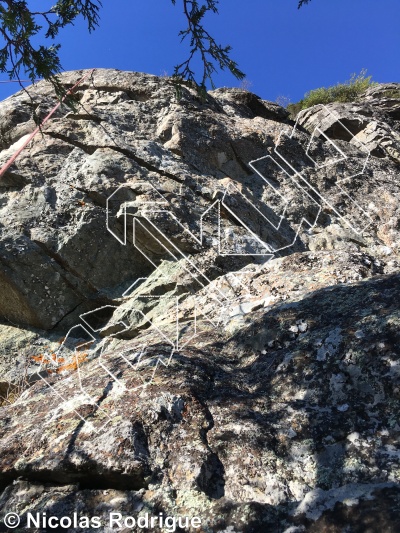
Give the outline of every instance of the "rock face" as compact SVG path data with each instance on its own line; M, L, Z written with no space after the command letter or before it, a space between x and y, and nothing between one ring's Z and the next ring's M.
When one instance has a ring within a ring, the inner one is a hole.
M399 490L400 201L400 84L372 86L357 103L317 106L301 113L294 124L283 108L240 89L217 89L202 101L192 88L182 87L182 98L177 102L172 80L137 73L97 70L78 85L74 110L62 105L0 179L0 461L1 511L21 514L21 532L32 512L58 517L78 515L100 518L101 531L141 531L131 521L113 529L109 522L110 512L140 519L163 516L182 520L176 531L232 532L394 532L399 530ZM5 164L33 130L32 100L41 118L57 104L51 86L42 82L29 89L32 99L22 92L0 103L1 165ZM68 72L60 78L70 88L88 72ZM77 523L63 529L97 531ZM46 531L42 521L31 530ZM188 522L197 516L202 528ZM150 530L165 531L158 522Z
M384 157L385 155L399 163L400 159L400 131L399 127L400 111L400 84L391 83L371 86L357 103L351 104L330 104L327 108L323 106L315 106L301 113L298 122L311 132L317 126L321 132L329 135L330 139L341 139L349 141L356 145L360 142L376 157Z

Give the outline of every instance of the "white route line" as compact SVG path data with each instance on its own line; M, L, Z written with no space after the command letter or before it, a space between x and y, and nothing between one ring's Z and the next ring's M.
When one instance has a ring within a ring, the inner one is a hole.
M222 197L207 207L200 217L198 236L186 227L171 210L169 202L150 182L144 180L133 183L135 190L128 183L120 186L106 200L106 228L121 245L126 246L128 233L128 214L132 219L132 243L160 275L160 279L169 280L136 238L136 231L140 229L158 244L164 252L162 260L168 255L187 272L205 293L193 295L189 294L165 296L175 299L175 340L164 334L141 309L129 308L129 313L135 313L155 331L170 349L168 358L157 356L144 357L148 347L141 343L139 351L134 353L135 364L125 355L138 348L134 346L110 354L106 354L106 342L131 327L125 320L107 321L105 326L95 328L90 323L89 317L104 309L117 309L118 306L107 305L80 315L81 320L94 333L100 334L114 326L126 328L110 335L99 341L82 325L75 326L69 330L64 341L56 353L56 360L50 364L60 367L59 355L76 328L83 328L90 340L75 347L74 355L80 391L88 397L93 405L107 416L107 424L110 418L91 395L84 389L81 368L82 364L78 353L80 348L98 342L91 350L92 355L99 351L98 364L123 390L136 390L151 384L160 365L168 367L174 355L196 337L199 317L201 316L215 328L219 326L228 306L235 300L234 285L249 290L236 273L230 272L224 276L233 294L233 299L220 290L196 265L150 218L155 215L167 216L198 245L205 246L204 237L205 217L217 209L217 253L221 256L263 256L270 260L277 253L294 245L302 227L306 224L312 229L318 221L323 202L356 232L360 233L350 223L291 163L280 148L284 136L294 139L302 113L301 111L291 132L283 129L272 152L249 163L250 167L274 193L283 205L281 215L272 209L278 220L275 224L233 183L223 186ZM228 204L229 195L239 195L261 220L279 233L290 201L257 169L256 164L267 159L279 170L318 208L313 222L302 216L298 223L294 239L290 244L276 248L261 239L249 226ZM345 162L349 158L319 127L315 127L304 149L305 154L317 170ZM254 251L246 253L224 253L227 239L221 240L221 206L253 240L259 248L254 245ZM138 374L143 384L129 389L106 364L108 356L114 360L120 356L132 369L147 368L146 364L157 359L150 379L145 380ZM372 222L371 216L338 184L364 173L371 155L360 140L356 138L332 111L322 105L328 119L330 112L349 135L354 146L366 152L366 158L360 172L336 181L335 186ZM321 136L336 152L338 156L321 164L313 158L311 153L313 144ZM118 203L118 193L127 188L135 198L149 192L156 196L157 200L124 200ZM185 296L185 302L193 298L192 312L195 316L180 322L180 301ZM219 320L211 318L209 309L203 308L210 302L221 311ZM181 324L186 334L187 326L194 328L194 334L180 345ZM138 282L145 281L149 278L138 278L121 296L126 297L136 290ZM122 238L113 228L116 218L121 225L121 216L123 228ZM44 377L40 376L47 386L65 402L67 401ZM143 294L139 292L135 298L159 298L163 297ZM75 410L78 416L98 431L93 424ZM136 192L143 184L148 191ZM128 213L129 208L135 208L136 213ZM228 276L233 277L233 282L228 281ZM115 201L117 209L111 207ZM311 195L311 190L319 201ZM45 354L41 361L44 365Z

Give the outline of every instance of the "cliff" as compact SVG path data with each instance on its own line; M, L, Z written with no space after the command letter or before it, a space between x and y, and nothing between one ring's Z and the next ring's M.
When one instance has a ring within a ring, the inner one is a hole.
M201 517L203 532L351 532L398 531L399 482L400 210L400 84L373 85L356 103L313 106L292 121L284 108L239 89L216 89L203 100L190 87L183 87L179 102L171 79L114 70L97 70L77 85L74 110L62 104L0 179L0 476L2 512L19 512L24 523L28 512L47 512L48 516L96 515L106 522L107 514ZM57 103L50 84L42 82L0 103L0 167L6 163L35 129L32 110L43 120ZM68 89L89 72L65 72L60 79ZM200 531L189 525L181 531Z

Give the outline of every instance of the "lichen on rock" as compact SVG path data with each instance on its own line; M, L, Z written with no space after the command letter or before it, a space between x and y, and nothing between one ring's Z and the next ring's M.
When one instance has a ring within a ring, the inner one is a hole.
M106 520L110 511L135 516L155 515L201 517L203 532L365 531L397 531L399 527L399 439L400 251L399 110L398 83L371 87L356 103L316 106L301 114L295 126L283 108L240 89L216 89L204 99L185 86L178 102L172 80L138 73L99 69L78 87L79 112L62 106L0 180L0 395L14 394L0 404L0 507L4 513L17 511L24 520L30 511L70 517L75 511ZM1 165L6 162L33 127L28 96L22 91L0 103ZM42 117L57 103L50 84L42 81L29 89ZM82 72L62 73L60 81L69 87L82 77Z

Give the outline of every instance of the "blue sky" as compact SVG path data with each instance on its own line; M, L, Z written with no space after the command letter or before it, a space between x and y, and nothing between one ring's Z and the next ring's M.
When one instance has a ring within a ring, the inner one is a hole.
M330 85L347 80L351 74L366 69L374 80L383 82L400 81L400 0L314 0L308 5L297 11L297 0L219 0L219 15L208 15L205 22L207 28L220 44L233 46L232 56L246 74L251 90L263 98L274 101L279 97L287 97L293 102L297 101L310 89ZM100 27L89 36L83 21L61 31L58 41L62 43L61 60L64 70L100 67L139 71L159 75L164 72L172 74L174 65L185 60L188 47L179 43L178 31L186 26L180 0L173 6L170 0L103 0ZM240 82L227 72L215 76L216 86L240 86ZM0 84L0 99L18 91L17 84ZM29 5L38 5L38 0L30 0ZM40 0L42 6L53 3ZM7 80L6 74L1 74L0 79Z

